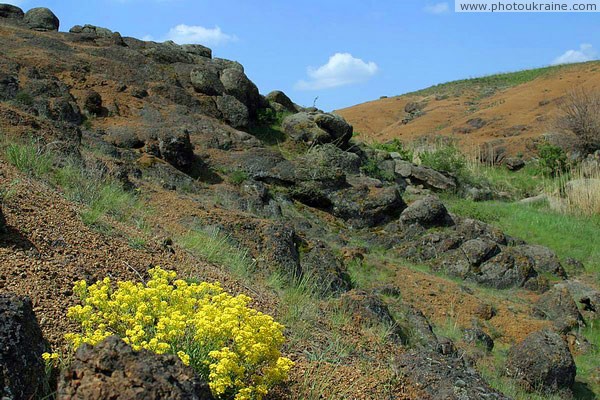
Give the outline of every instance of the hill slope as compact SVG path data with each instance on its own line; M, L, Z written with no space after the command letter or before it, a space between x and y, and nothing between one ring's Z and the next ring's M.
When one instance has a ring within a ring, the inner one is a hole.
M600 62L585 63L551 67L452 82L399 96L372 101L336 111L351 123L364 140L385 141L396 138L409 142L423 136L442 135L454 138L464 147L475 146L497 139L504 141L511 153L525 152L532 141L545 133L553 130L553 119L557 114L560 100L570 90L577 87L600 87ZM421 112L413 113L412 118L404 109L410 103L419 103Z

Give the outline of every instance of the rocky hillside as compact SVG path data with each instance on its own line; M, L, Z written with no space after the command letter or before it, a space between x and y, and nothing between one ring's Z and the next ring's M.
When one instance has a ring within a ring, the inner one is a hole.
M67 33L58 31L59 19L48 9L23 10L0 4L0 194L0 390L7 399L55 398L59 399L214 398L216 387L174 355L137 351L113 335L96 346L83 345L70 361L45 371L41 353L51 349L69 354L64 334L81 329L66 313L81 301L72 286L80 279L92 283L105 278L147 282L151 268L158 266L175 271L188 282L219 282L227 292L251 296L252 306L286 325L284 355L296 362L287 381L272 387L266 399L446 399L564 398L594 394L600 373L592 361L596 356L594 321L600 309L600 293L587 260L568 260L546 247L520 239L480 220L449 212L441 197L467 190L456 176L404 160L400 153L375 149L353 138L353 127L340 116L296 105L281 91L262 96L238 62L215 58L204 46L141 41L92 25L75 26Z
M556 119L560 104L569 91L579 88L598 88L600 84L600 62L579 63L464 80L446 83L403 95L383 98L336 111L353 125L365 141L385 141L398 138L407 143L421 139L440 135L453 138L465 149L469 150L488 144L506 149L507 153L514 156L520 153L526 155L535 149L535 143L543 135L557 132Z

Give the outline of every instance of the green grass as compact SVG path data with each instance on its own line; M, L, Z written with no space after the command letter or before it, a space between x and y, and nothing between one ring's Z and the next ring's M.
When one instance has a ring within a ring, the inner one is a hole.
M600 320L589 321L588 326L581 330L581 332L593 346L593 350L587 353L578 355L575 358L577 369L577 376L582 383L595 393L600 394L600 372L599 368L600 352ZM579 391L584 392L584 389L578 385L575 389L576 394ZM582 395L578 398L584 398Z
M85 206L80 214L83 222L89 226L93 226L107 232L111 230L110 226L100 221L106 216L110 216L120 222L132 222L138 225L144 218L146 211L135 194L124 190L119 184L101 172L85 168L81 163L71 159L67 159L59 166L53 166L55 160L52 154L44 152L42 147L33 142L24 144L12 143L6 146L5 153L7 161L23 172L29 175L45 181L60 190L65 198Z
M227 268L236 276L242 278L248 278L255 269L255 263L248 254L248 251L233 243L228 235L224 234L217 229L205 229L198 228L190 231L180 238L179 242L182 246L195 255L207 261Z
M405 94L408 95L416 95L420 96L437 95L444 96L455 95L459 95L466 90L476 90L482 95L491 94L495 91L515 86L526 83L538 78L551 75L564 69L572 67L568 65L553 66L506 73L501 73L467 79L459 80L436 85L428 88Z
M5 148L5 153L7 161L21 171L31 176L40 177L47 175L52 168L53 158L50 154L44 152L42 147L35 143L31 143L23 145L12 143Z
M249 178L248 174L244 171L236 170L229 175L229 182L234 185L240 185Z
M545 205L530 205L517 203L491 202L477 202L455 197L447 197L444 202L450 211L462 216L478 219L498 227L509 235L523 239L532 244L544 245L555 251L562 260L571 257L583 262L588 272L600 273L600 220L600 216L586 217L562 214L548 209Z
M486 166L481 164L468 168L472 183L478 184L489 185L496 193L501 192L506 192L516 199L521 199L534 196L543 192L544 185L548 184L539 170L538 166L532 162L528 162L524 168L518 171L510 171L504 166Z

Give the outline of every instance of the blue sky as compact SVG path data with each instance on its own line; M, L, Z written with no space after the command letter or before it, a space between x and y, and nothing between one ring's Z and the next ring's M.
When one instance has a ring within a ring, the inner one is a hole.
M50 7L61 20L61 30L68 30L72 25L88 23L106 27L123 35L160 41L170 39L180 42L199 42L211 47L215 56L240 61L245 67L248 75L264 94L275 89L283 90L296 102L305 106L311 105L317 96L316 106L326 110L336 109L379 98L384 95L393 96L451 80L548 65L558 62L584 61L597 58L600 34L599 13L532 13L476 14L454 13L454 1L398 0L305 0L301 2L281 0L102 0L96 1L22 0L10 2L26 9L41 6Z

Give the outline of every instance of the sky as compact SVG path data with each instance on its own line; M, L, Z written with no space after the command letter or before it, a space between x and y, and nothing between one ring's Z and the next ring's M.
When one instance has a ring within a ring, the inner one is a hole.
M454 1L400 0L305 0L301 2L286 0L114 0L84 1L52 0L7 1L25 9L43 6L52 9L61 21L61 31L67 31L74 25L91 24L108 28L123 35L157 41L172 40L178 43L201 43L213 49L213 56L240 61L263 95L274 90L281 90L302 106L316 106L327 111L346 107L385 96L394 96L448 81L563 63L586 61L598 58L600 47L600 13L454 13Z

